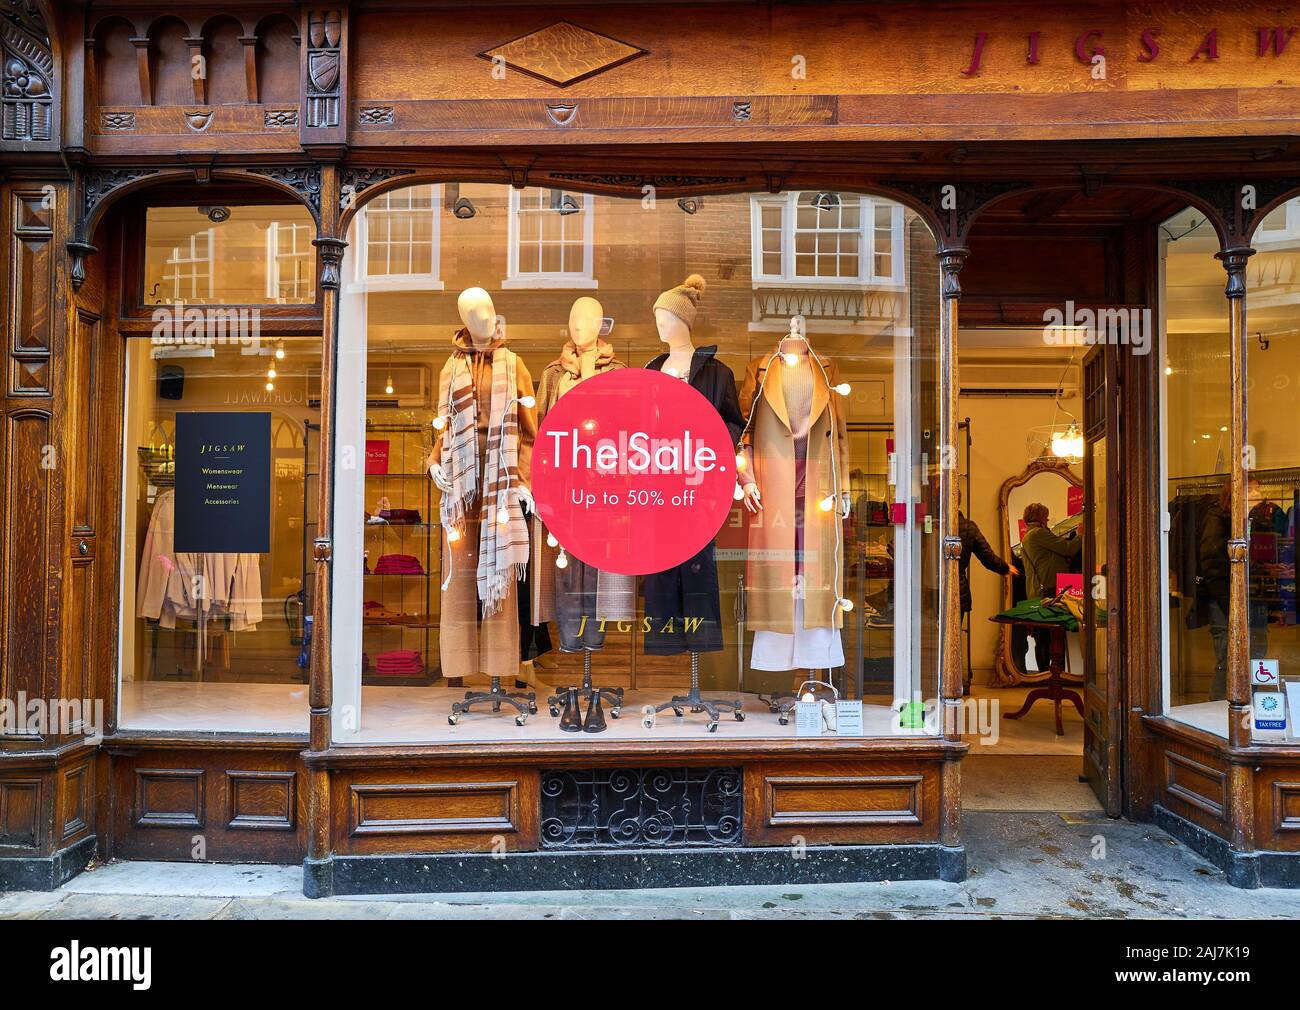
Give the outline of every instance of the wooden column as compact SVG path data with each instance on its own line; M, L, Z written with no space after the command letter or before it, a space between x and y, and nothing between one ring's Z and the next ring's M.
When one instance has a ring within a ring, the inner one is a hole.
M1230 458L1231 526L1228 548L1230 567L1229 633L1227 682L1229 709L1228 728L1230 747L1245 747L1251 744L1251 695L1247 566L1248 554L1245 451L1247 433L1246 376L1247 347L1245 270L1249 257L1255 252L1248 244L1228 244L1217 254L1228 274L1226 289L1230 327ZM1254 802L1250 764L1234 761L1228 765L1229 808L1233 848L1240 852L1254 851Z
M332 708L332 670L330 646L331 576L333 518L334 422L341 260L347 243L338 233L340 222L339 170L336 165L325 165L321 174L321 215L318 238L313 243L319 251L323 310L320 453L318 503L318 535L314 543L315 592L312 604L313 632L310 656L310 750L317 753L330 747ZM330 854L330 808L329 775L324 769L314 765L308 771L308 861L324 861Z
M952 741L961 742L963 674L960 597L960 571L961 543L958 520L957 441L958 432L957 371L957 340L961 291L959 274L969 252L965 246L942 242L937 252L941 274L939 326L939 377L942 552L941 557L941 623L940 691L943 734ZM953 760L944 762L941 840L947 847L960 844L960 761Z

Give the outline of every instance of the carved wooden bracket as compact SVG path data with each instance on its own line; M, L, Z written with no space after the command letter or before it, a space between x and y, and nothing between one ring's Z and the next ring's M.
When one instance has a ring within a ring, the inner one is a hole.
M86 276L85 260L97 251L90 241L92 227L100 208L112 194L140 179L160 174L158 169L144 168L93 168L81 173L79 210L73 238L65 244L71 258L70 277L74 289L79 289Z
M344 252L347 247L347 242L341 238L323 237L313 240L313 245L320 250L321 266L320 282L323 288L336 289L340 286L341 274L341 262ZM318 545L322 542L329 542L317 540Z
M247 169L248 173L269 178L297 192L309 209L318 223L320 220L322 175L320 165L286 166L258 167Z
M907 196L926 211L931 226L936 229L936 237L941 249L948 247L964 248L972 220L981 209L1010 192L1030 188L1028 183L1015 181L953 181L881 180L882 185Z
M1300 192L1300 178L1291 177L1251 179L1247 176L1234 179L1193 180L1167 180L1162 184L1195 198L1200 209L1213 214L1224 241L1225 250L1248 246L1258 222L1283 200Z
M413 169L384 167L347 167L342 170L340 189L340 209L346 211L355 205L360 194L374 185L396 177L413 174Z

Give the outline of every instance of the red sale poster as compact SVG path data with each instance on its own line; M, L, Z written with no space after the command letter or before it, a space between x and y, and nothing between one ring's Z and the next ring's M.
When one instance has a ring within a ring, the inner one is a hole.
M386 475L389 471L389 448L390 444L388 440L365 440L365 475Z
M1081 487L1070 486L1067 490L1067 516L1073 516L1082 512L1084 501L1084 489Z

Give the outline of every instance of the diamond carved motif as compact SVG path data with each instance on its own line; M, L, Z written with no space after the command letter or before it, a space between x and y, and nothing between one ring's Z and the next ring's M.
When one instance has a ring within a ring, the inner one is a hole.
M646 54L645 50L565 21L560 21L484 52L477 54L483 59L503 62L506 67L563 88L621 65Z

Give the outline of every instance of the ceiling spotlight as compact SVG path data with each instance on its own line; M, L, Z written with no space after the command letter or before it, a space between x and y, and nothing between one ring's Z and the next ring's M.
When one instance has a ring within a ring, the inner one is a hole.
M813 206L820 211L826 211L836 209L841 206L841 201L838 194L830 191L822 191L817 194L813 201Z
M677 202L678 207L684 212L689 215L694 215L702 208L703 200L699 198L680 198Z
M222 206L199 207L200 213L203 213L212 223L222 223L228 220L231 216L231 212L230 208Z
M550 209L556 211L562 215L577 213L581 208L573 195L558 189L551 189L550 194Z
M455 202L452 212L457 219L465 220L470 219L476 216L477 210L473 203L468 199L462 197Z

